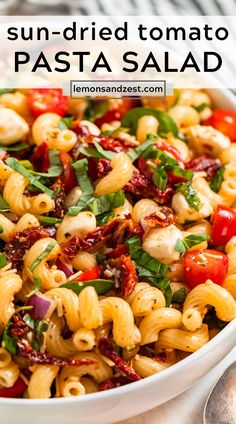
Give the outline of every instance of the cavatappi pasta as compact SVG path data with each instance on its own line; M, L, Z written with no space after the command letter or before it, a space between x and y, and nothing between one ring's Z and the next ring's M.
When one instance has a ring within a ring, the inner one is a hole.
M0 396L36 399L79 396L121 386L161 372L202 347L236 316L236 149L232 142L236 140L236 115L229 111L213 110L210 96L201 90L180 90L165 102L148 99L137 101L95 99L109 112L97 117L93 101L72 101L64 97L59 89L11 91L0 95L0 372ZM228 114L235 133L224 123L221 127L221 120Z

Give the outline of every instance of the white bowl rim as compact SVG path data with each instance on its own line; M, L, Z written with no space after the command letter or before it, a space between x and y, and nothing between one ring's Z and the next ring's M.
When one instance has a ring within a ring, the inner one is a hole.
M83 396L79 396L63 398L64 397L56 398L42 399L4 398L0 398L0 405L24 406L31 405L52 407L59 404L69 404L73 403L84 404L94 400L97 400L107 398L111 399L119 395L125 395L134 391L144 390L145 386L150 385L156 381L160 381L171 376L172 374L181 373L187 366L196 361L201 359L218 345L223 343L229 337L231 333L236 332L236 318L235 318L213 338L200 349L192 353L186 358L162 371L139 381L128 384L117 388L85 395Z
M11 406L24 407L28 405L31 406L40 406L53 407L57 405L73 404L75 403L79 405L89 403L94 400L99 401L99 399L103 400L104 398L109 399L136 391L141 391L146 387L152 385L155 381L159 382L166 378L170 377L178 372L179 376L186 366L190 365L194 362L201 359L217 346L223 343L230 335L232 333L236 332L236 318L228 323L218 334L202 347L198 350L192 353L186 358L158 373L135 382L109 390L88 394L82 396L53 398L45 399L35 399L13 398L6 398L0 397L0 406ZM209 91L216 91L221 92L223 96L236 105L236 98L230 90L226 89L209 89Z

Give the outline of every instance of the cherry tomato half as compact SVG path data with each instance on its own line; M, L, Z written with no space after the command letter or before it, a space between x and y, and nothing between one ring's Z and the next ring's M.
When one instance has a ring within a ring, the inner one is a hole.
M34 89L30 90L28 99L29 103L29 106L34 117L37 117L44 113L56 113L61 116L65 114L67 107L67 99L62 93L62 89L55 89L43 88L41 89Z
M100 270L98 266L97 265L85 271L76 278L71 280L70 281L70 282L81 281L87 281L99 279L100 275Z
M230 237L236 236L236 212L232 209L228 207L219 205L213 217L213 223L211 239L211 244L214 246L224 245L232 238Z
M12 387L8 388L0 387L0 397L9 398L13 398L18 396L22 394L26 390L27 386L25 382L23 381L21 377L18 378L18 379Z
M236 139L236 113L223 109L218 109L213 112L213 113L204 123L204 125L208 125L212 126L221 132L225 135L229 137L231 141L235 141Z
M127 112L132 108L136 106L137 102L137 101L129 99L123 99L118 101L117 103L117 107L111 108L101 117L97 119L93 122L100 127L100 126L105 123L109 123L113 121L121 120L121 119L126 112ZM114 105L116 105L115 102Z
M184 259L184 274L186 282L191 289L200 284L206 283L207 278L211 280L216 284L221 285L224 281L226 277L228 269L228 259L227 255L221 252L213 250L206 249L197 250L189 251L185 254Z
M62 176L61 177L61 181L62 181L64 185L64 189L66 194L73 188L78 185L76 176L71 164L71 159L69 154L65 152L61 152L60 155L60 159L62 164L63 170Z

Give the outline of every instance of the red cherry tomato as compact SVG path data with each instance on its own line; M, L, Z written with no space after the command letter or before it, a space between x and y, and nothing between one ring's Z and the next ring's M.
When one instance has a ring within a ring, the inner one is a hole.
M211 244L214 246L224 245L232 238L230 237L236 236L236 212L232 209L228 207L219 205L213 217L213 223L211 239Z
M87 281L99 279L100 275L100 270L98 266L97 265L85 271L76 278L69 281L71 282L80 281Z
M213 250L206 249L197 250L189 251L185 254L184 259L184 273L185 279L188 285L191 289L200 284L206 283L207 278L211 280L216 284L221 285L224 281L226 277L228 269L228 259L227 255L221 252Z
M13 398L18 396L22 394L26 390L27 386L20 376L18 379L12 387L8 388L0 387L0 397L9 398Z
M218 109L213 112L213 113L204 123L204 125L208 125L212 126L221 132L225 135L229 137L231 141L235 141L236 139L236 113L226 110L222 109Z
M55 89L43 88L41 89L34 89L30 90L28 99L29 103L29 106L34 117L37 117L44 113L56 113L61 116L65 114L67 107L67 99L62 93L62 89Z
M113 121L121 120L124 114L137 105L137 101L129 99L123 99L117 103L117 105L119 107L110 109L102 116L94 121L96 125L100 126L105 123L109 123Z
M61 152L60 155L60 159L62 164L63 170L63 172L61 178L60 178L64 185L64 189L66 194L73 188L76 186L77 186L77 179L74 171L71 164L71 159L69 154L65 152Z

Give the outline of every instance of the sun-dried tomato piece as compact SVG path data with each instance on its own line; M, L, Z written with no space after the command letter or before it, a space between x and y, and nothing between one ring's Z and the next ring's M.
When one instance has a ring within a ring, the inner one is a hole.
M99 385L98 387L99 391L103 391L112 389L118 387L128 384L132 382L132 380L127 377L123 376L117 376L106 380L100 384Z
M109 239L107 244L111 247L114 247L123 243L128 239L133 236L139 236L141 239L143 235L143 230L140 224L132 220L127 218L126 220L119 220L119 225L114 228L114 230Z
M167 207L163 206L160 210L149 215L145 217L144 218L144 219L148 224L150 227L157 226L166 227L174 223L174 217L172 209L171 209Z
M60 152L60 160L62 165L63 171L61 176L60 179L63 184L64 190L66 194L70 192L70 190L77 186L77 180L74 169L72 168L70 155L66 152Z
M168 153L175 159L180 163L178 164L183 164L183 161L180 153L175 147L168 143L164 142L160 140L159 140L154 143L154 147L156 147L156 148L164 151Z
M158 202L158 203L165 204L169 202L171 198L174 193L173 187L168 187L168 185L164 191L159 190L150 179L143 175L137 170L135 170L132 175L130 181L124 186L124 190L132 194L138 198L152 198Z
M35 149L30 159L30 162L33 164L35 171L40 172L47 172L48 169L50 165L49 154L49 149L47 143L44 142Z
M90 132L87 126L82 124L81 123L79 120L74 120L72 124L70 129L74 132L75 132L77 136L81 137L85 136L89 136L90 134Z
M134 381L138 381L142 378L134 371L132 367L129 366L126 362L115 350L112 344L105 338L101 338L98 343L98 348L102 354L103 355L107 357L112 361L115 363L116 368L127 376Z
M94 245L100 241L104 241L109 246L114 247L122 243L126 240L132 236L137 235L141 237L143 233L141 226L130 219L124 221L118 218L111 221L107 226L99 227L94 231L88 233L82 237L77 236L73 236L70 240L62 245L61 249L64 254L70 258L73 258L79 251L83 250L87 250Z
M97 174L99 178L101 178L107 175L111 170L112 169L110 164L110 160L108 159L99 159L97 166Z
M133 291L135 287L138 282L138 278L135 267L130 257L131 256L121 255L119 258L113 259L108 260L108 264L113 268L115 268L120 271L116 279L118 284L118 287L116 287L116 291L117 295L124 297L129 296Z
M186 169L190 169L196 172L206 172L208 180L212 179L217 171L221 168L222 165L219 159L215 159L206 155L202 155L202 156L196 158L192 160L185 164Z
M9 335L12 337L21 337L26 334L29 330L29 328L27 324L23 321L21 313L17 313L13 315L11 319L11 326L9 331Z
M8 261L12 263L12 268L16 268L19 271L21 271L23 264L23 257L27 250L29 250L32 245L38 240L46 237L50 237L50 233L42 226L36 227L30 227L20 232L18 232L6 243L5 250L7 257Z
M121 244L115 248L110 252L107 253L106 256L111 259L115 259L120 257L122 255L128 255L129 251L127 247L123 244Z
M57 193L55 197L54 198L55 207L53 211L51 211L50 216L61 218L64 216L65 202L65 195L64 184L59 177L56 182L50 187L51 189L52 190Z
M48 353L43 353L34 351L30 345L26 341L22 340L18 340L17 345L18 354L22 357L28 360L33 364L50 365L56 365L60 367L69 366L81 366L86 365L84 366L96 364L97 361L93 359L84 359L60 358L52 355Z

